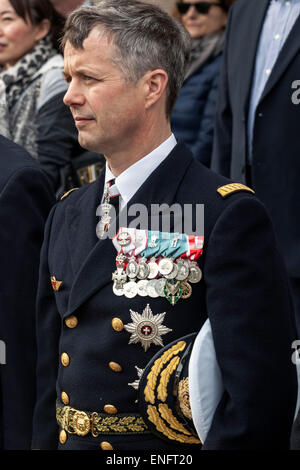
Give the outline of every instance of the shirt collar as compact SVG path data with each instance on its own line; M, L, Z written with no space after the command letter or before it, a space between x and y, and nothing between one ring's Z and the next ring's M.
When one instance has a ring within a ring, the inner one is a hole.
M174 134L170 134L172 135L159 146L147 155L128 168L116 178L115 177L109 168L108 164L106 162L106 167L105 184L115 178L115 183L124 202L127 204L128 202L150 175L162 162L170 153L177 144Z

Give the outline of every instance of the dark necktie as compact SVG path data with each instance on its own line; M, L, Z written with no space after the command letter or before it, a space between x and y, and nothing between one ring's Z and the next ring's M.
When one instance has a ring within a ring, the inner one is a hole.
M119 213L120 194L117 187L115 183L115 178L108 183L109 185L109 189L108 191L109 195L108 197L109 201L108 202L115 208L116 216L117 217Z

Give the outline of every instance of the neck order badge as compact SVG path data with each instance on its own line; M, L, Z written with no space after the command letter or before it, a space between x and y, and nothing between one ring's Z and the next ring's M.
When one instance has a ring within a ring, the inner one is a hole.
M96 228L96 234L99 239L103 239L106 232L109 230L111 222L118 214L119 210L119 200L120 194L119 194L115 185L115 180L111 180L105 184L104 191L104 200L100 207L99 215L101 215L101 218ZM113 210L115 212L113 215ZM98 216L98 210L97 213Z

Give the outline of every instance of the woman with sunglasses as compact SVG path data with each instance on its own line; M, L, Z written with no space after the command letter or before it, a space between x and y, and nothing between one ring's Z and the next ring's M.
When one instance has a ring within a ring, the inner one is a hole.
M178 97L172 116L172 129L177 139L184 141L190 148L197 160L209 166L212 152L214 119L217 91L217 87L226 26L228 9L233 0L214 0L200 1L192 0L188 1L184 0L176 3L174 15L184 26L190 34L192 42L192 51L184 83Z

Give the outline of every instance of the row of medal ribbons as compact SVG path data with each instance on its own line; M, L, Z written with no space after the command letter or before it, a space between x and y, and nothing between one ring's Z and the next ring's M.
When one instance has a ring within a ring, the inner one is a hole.
M191 297L192 289L190 283L198 283L202 277L202 273L196 261L202 253L204 238L182 234L124 228L121 228L113 240L114 245L117 250L116 265L117 269L113 274L112 278L114 282L113 287L114 294L120 296L124 295L130 299L136 296L165 297L173 306L181 298L185 299Z
M180 256L192 260L196 260L202 253L204 238L203 236L188 235L180 233L172 233L121 227L116 235L113 239L113 243L118 253L121 252L125 254L137 256L140 255L146 258L162 256L174 259L178 258Z

